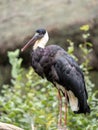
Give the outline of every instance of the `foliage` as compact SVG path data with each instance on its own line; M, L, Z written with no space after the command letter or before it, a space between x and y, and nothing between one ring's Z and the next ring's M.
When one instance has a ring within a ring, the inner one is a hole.
M84 42L80 44L79 45L80 51L82 51L83 58L84 60L82 64L81 63L80 67L83 71L85 76L86 85L88 92L88 97L89 97L88 101L90 105L91 111L90 115L78 115L74 116L74 115L72 112L73 117L71 116L69 116L69 119L70 121L72 117L73 119L72 118L73 124L71 121L71 125L70 123L71 126L70 128L71 130L74 129L72 130L78 129L76 130L81 130L81 128L87 130L97 130L98 126L98 100L96 96L97 96L98 92L98 91L93 92L92 90L93 90L94 85L91 80L89 75L89 71L91 68L89 65L89 59L87 58L89 53L92 51L92 43L87 42L87 40L90 35L88 32L89 28L89 26L88 25L84 25L79 29L83 31L84 31L82 36L84 40ZM74 59L75 58L77 60L78 60L73 54L74 50L74 43L72 41L68 40L68 41L70 45L68 49L68 51L69 55L71 51L70 52L70 47L72 51L71 56L72 54ZM74 121L78 121L76 123L76 125Z
M57 104L56 91L52 84L46 81L48 80L44 79L41 79L38 75L34 73L34 70L30 67L28 72L21 67L21 63L22 59L17 57L19 56L19 50L14 51L16 52L10 52L8 53L10 64L11 62L12 68L11 72L12 74L11 85L4 85L3 87L2 94L0 97L1 98L0 103L0 117L1 115L0 121L6 122L8 123L12 123L21 127L22 128L27 129L27 130L34 126L35 128L36 126L38 130L51 129L56 129L57 118L57 109L54 113L55 108L57 108Z
M0 121L9 123L14 124L23 128L26 130L30 130L34 127L38 130L56 130L57 126L58 108L57 94L57 90L54 88L52 84L45 79L41 79L34 71L31 67L27 70L26 70L21 66L22 60L21 58L18 58L19 54L19 50L14 51L16 52L9 52L8 54L10 63L12 67L11 74L12 74L11 85L4 85L0 96ZM97 95L98 91L92 92L92 87L93 89L94 85L91 81L89 76L88 65L89 61L85 58L91 50L92 46L92 44L86 41L88 36L87 35L86 38L83 43L80 44L80 48L83 53L84 61L80 66L82 69L85 75L85 77L87 89L89 93L89 97L88 101L90 105L91 109L91 111L90 115L79 115L74 114L71 110L69 110L68 115L68 128L72 130L97 130L98 126L98 121L97 123L98 115L98 100L96 97L96 93ZM68 41L70 45L68 49L68 53L70 53L73 57L74 48L74 44L72 41L68 40ZM86 34L86 30L84 30L85 32L85 36ZM83 32L83 27L82 30ZM88 35L88 31L87 34Z

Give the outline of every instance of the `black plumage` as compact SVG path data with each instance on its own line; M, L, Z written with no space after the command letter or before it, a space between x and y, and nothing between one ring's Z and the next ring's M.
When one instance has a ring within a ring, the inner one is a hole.
M87 104L87 99L88 97L85 85L84 78L83 74L77 63L75 62L73 58L66 53L65 50L60 47L56 45L49 45L43 49L38 47L37 49L32 52L32 65L36 73L38 73L42 78L46 77L47 79L48 80L54 84L57 82L57 83L61 85L67 90L71 90L78 99L79 110L76 112L74 113L85 113L90 112L89 106Z
M55 45L50 45L45 47L46 44L48 40L48 34L46 30L44 29L41 29L37 30L35 35L34 36L22 49L23 52L27 47L28 47L33 44L32 59L32 66L37 74L41 76L43 78L45 77L57 87L63 94L64 96L65 92L66 89L67 93L67 97L72 109L75 113L89 113L90 111L90 109L87 102L88 96L86 89L83 72L81 70L78 65L75 61L64 49L59 46ZM58 88L57 85L58 83L61 87ZM74 102L75 100L75 104ZM75 106L76 105L78 106Z

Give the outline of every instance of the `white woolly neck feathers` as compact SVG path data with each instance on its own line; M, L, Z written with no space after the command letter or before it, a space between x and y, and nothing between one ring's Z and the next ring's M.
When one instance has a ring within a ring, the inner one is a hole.
M45 35L39 40L36 41L33 47L33 50L36 50L38 48L36 47L45 48L45 46L47 43L49 39L48 32L46 31Z

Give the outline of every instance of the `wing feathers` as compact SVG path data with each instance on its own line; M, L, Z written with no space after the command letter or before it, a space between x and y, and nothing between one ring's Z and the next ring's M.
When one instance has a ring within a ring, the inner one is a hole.
M85 85L84 78L83 74L81 70L77 64L74 60L71 59L73 58L68 58L66 53L63 53L61 56L61 52L59 56L58 54L55 58L55 71L56 71L59 78L59 80L57 82L61 85L65 87L65 89L69 91L70 92L71 90L71 95L69 92L70 101L69 101L72 107L72 109L75 109L78 110L78 114L79 113L81 113L84 112L82 113L90 112L90 110L87 104L87 98L88 98L86 89ZM72 99L72 95L75 95L76 98L73 98L76 100L74 100L77 105L77 98L78 100L78 101L79 110L78 109L78 108L78 107L73 106L74 103Z

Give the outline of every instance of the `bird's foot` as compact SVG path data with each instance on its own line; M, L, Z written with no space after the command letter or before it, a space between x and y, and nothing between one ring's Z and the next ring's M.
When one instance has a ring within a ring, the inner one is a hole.
M65 125L63 128L63 130L68 130L68 127Z
M58 130L63 130L63 127L60 125L58 125Z
M58 129L56 130L68 130L67 126L62 127L61 125L58 125Z

